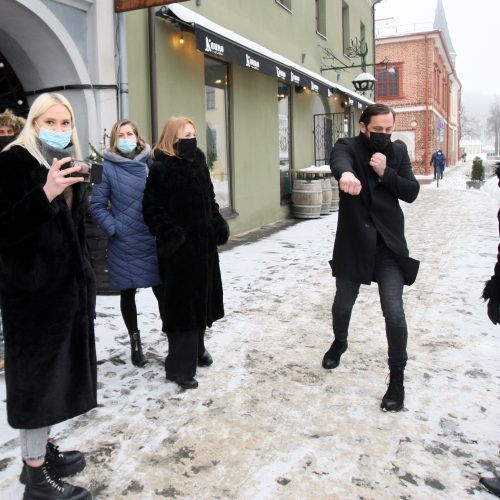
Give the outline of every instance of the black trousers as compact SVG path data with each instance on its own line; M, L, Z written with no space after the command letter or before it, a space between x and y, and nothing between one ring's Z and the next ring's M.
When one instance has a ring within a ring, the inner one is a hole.
M380 301L386 327L386 334L388 346L388 364L390 370L404 370L408 359L407 350L408 333L402 298L404 283L403 274L389 249L380 241L377 246L374 272L378 283ZM347 340L352 310L358 295L360 284L337 278L336 283L336 292L332 308L333 328L335 339L342 341Z
M131 288L120 291L120 308L124 322L129 333L138 332L137 311L135 298L137 289ZM166 331L163 325L164 321L164 315L162 309L161 291L162 289L161 285L159 285L151 288L157 300L161 319L162 319L162 331Z
M205 352L204 338L205 336L205 329L200 330L194 330L178 332L167 332L169 350L165 362L165 367L166 375L184 378L191 378L195 376L198 362L198 357Z

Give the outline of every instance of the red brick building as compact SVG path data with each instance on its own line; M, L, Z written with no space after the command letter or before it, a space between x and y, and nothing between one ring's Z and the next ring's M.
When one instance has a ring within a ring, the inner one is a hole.
M376 60L385 62L376 66L376 101L388 104L397 112L395 132L392 140L401 140L407 145L416 175L431 175L430 159L435 149L442 149L448 160L447 165L455 165L459 156L460 124L460 103L461 85L455 71L453 50L447 29L433 29L402 34L398 33L389 34L392 20L382 19L376 22L379 28L376 43Z

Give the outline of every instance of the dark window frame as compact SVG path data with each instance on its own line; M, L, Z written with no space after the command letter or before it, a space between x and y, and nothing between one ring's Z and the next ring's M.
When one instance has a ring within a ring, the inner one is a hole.
M384 66L378 66L376 69L376 99L393 99L402 98L402 82L403 78L402 71L402 65L395 64L388 68ZM396 79L391 81L391 78L393 74L398 75ZM395 70L395 74L390 72L391 68ZM397 93L394 93L394 87L397 87ZM384 75L384 80L380 79L382 74ZM380 92L382 88L384 92Z

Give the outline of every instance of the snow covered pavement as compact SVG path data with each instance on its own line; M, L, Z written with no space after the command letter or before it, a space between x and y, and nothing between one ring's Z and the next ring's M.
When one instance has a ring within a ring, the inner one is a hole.
M99 407L88 414L55 427L52 432L62 449L78 448L86 452L88 467L70 481L90 488L95 499L149 499L160 498L195 499L435 499L492 498L478 483L479 475L499 469L500 366L498 352L500 327L490 324L480 296L484 282L492 274L498 241L496 190L493 178L481 191L465 189L464 166L448 171L438 190L434 183L423 187L415 204L404 206L410 254L422 262L416 283L404 292L410 335L404 411L394 414L379 411L387 374L385 333L376 286L363 286L353 314L349 347L336 371L322 370L321 359L331 342L331 304L335 286L328 267L338 214L296 223L255 242L250 238L220 255L227 316L208 332L207 347L215 359L212 367L198 369L199 389L184 391L165 380L163 362L167 347L150 289L137 293L140 325L149 363L145 369L134 368L129 361L129 347L116 296L98 297L97 342L99 365ZM17 480L20 469L18 434L6 425L5 388L2 382L0 417L0 498L22 498L23 487Z

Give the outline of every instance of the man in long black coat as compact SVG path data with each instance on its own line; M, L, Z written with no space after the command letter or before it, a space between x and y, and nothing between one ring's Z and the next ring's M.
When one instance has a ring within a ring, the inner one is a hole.
M398 200L412 203L419 193L419 185L413 174L406 147L402 144L390 142L396 115L387 105L373 104L366 108L360 118L360 135L354 138L339 139L332 150L330 167L339 184L339 218L331 265L332 273L336 278L336 293L332 308L334 342L324 356L322 365L326 369L337 368L340 358L347 348L348 329L352 310L361 284L378 283L381 306L386 325L390 379L389 387L382 400L381 408L390 411L400 411L404 406L404 371L407 360L407 328L402 299L403 286L412 284L416 278L419 262L410 258L404 234L404 217Z

